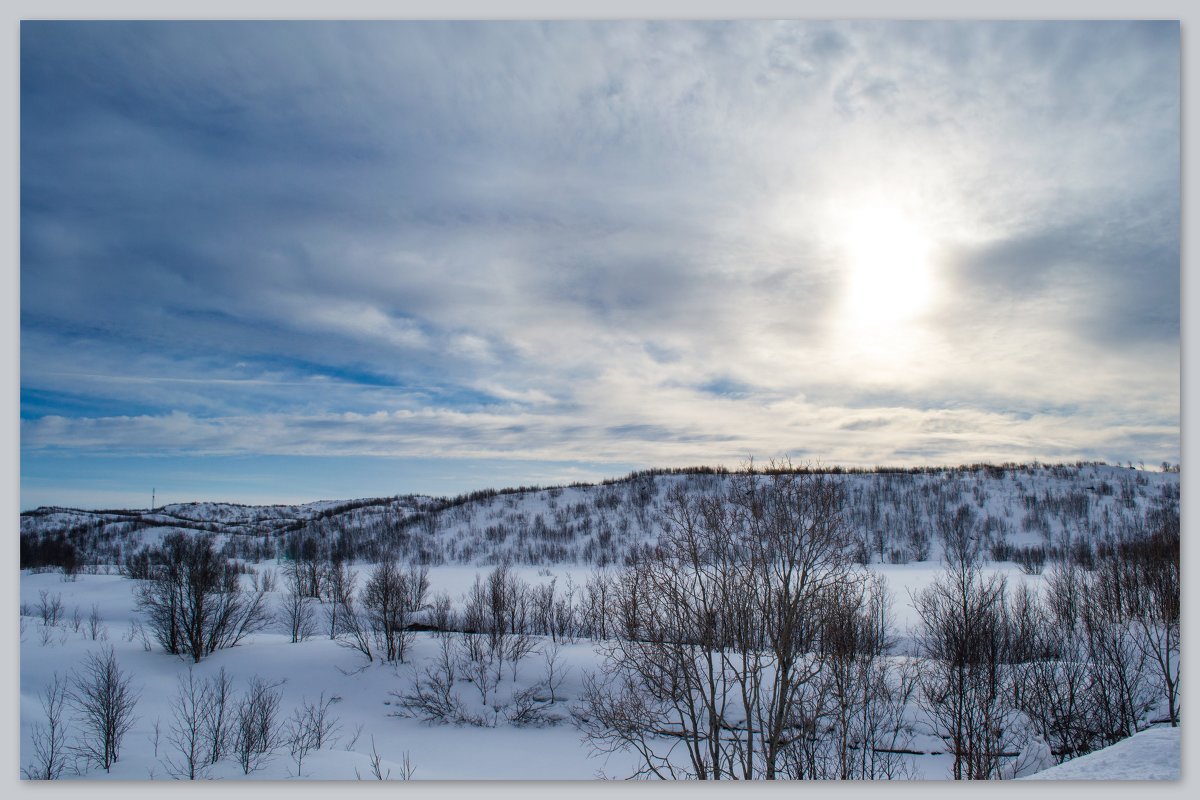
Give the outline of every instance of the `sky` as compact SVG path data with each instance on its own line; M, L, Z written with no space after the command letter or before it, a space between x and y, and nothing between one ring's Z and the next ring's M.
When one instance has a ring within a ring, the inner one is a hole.
M1177 22L929 23L827 22L155 23L21 22L20 85L20 505L135 506L191 500L287 502L597 479L643 468L789 458L798 463L854 465L1093 460L1155 464L1180 461L1180 34Z

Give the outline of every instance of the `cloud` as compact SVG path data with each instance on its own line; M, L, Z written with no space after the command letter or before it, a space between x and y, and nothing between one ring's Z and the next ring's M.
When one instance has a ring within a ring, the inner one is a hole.
M1030 458L1070 452L1178 461L1179 375L1179 26L1159 23L24 23L22 27L22 448L104 452L443 453L485 457L672 462L805 450L831 460ZM845 328L847 210L867 201L889 203L929 232L938 292L925 313L906 325L854 332ZM952 432L929 429L942 413L958 415Z
M622 425L598 425L596 409L550 415L511 407L472 411L425 409L388 412L293 415L272 413L238 417L200 418L178 413L161 416L82 418L47 416L22 422L22 445L33 452L81 451L114 456L142 454L208 456L234 455L428 457L463 459L525 459L676 466L700 463L736 464L752 455L813 455L825 463L868 465L909 461L919 454L921 463L1021 460L1035 446L1045 458L1115 460L1115 453L1131 446L1164 450L1178 429L1169 422L1145 423L1116 413L1092 415L1100 431L1081 430L1070 414L1047 413L1029 416L971 410L874 409L874 420L857 410L782 401L760 409L749 403L725 400L688 404L686 400L674 406L674 413L646 413Z

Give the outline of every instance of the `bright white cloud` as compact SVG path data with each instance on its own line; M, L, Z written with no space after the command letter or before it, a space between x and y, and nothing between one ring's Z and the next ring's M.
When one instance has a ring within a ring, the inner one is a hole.
M1179 460L1179 27L1168 24L1079 23L740 23L28 25L22 27L22 448L111 452L419 454L654 463L706 462L791 452L843 463L1085 457Z

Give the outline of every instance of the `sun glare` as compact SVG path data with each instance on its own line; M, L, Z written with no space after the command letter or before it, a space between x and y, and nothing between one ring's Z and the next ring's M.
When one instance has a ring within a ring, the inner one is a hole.
M928 237L920 226L896 208L884 206L860 208L851 214L844 233L848 268L845 316L851 325L878 329L909 321L924 311L931 297L930 244Z

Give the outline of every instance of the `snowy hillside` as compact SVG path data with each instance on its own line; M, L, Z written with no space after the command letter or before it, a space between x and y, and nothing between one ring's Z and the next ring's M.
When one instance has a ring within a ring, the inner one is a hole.
M22 545L58 539L74 544L79 563L117 564L138 545L155 543L171 530L209 531L230 537L228 554L254 560L290 551L306 541L343 557L374 559L383 549L422 563L495 564L504 561L526 564L621 564L634 551L656 540L666 497L677 487L694 494L716 494L729 486L730 474L697 472L667 474L650 472L596 485L477 492L456 498L401 497L318 502L297 506L245 506L215 503L176 504L153 510L90 511L44 507L21 514ZM903 563L941 560L941 529L967 523L977 544L995 560L1025 559L1033 567L1057 549L1093 547L1125 530L1145 526L1148 516L1178 508L1179 473L1160 473L1096 464L1065 466L1042 465L834 473L846 491L846 520L855 533L853 558L862 563ZM22 558L22 566L37 567L39 561Z
M1091 780L1180 780L1181 732L1179 727L1157 727L1140 732L1126 740L1024 778L1028 780L1063 780L1068 781Z
M1115 776L1087 753L1178 715L1178 474L1083 465L743 476L709 472L642 474L600 485L480 493L452 499L413 497L261 507L206 503L139 511L42 509L22 515L22 559L32 561L21 573L21 766L25 777L108 779L585 779L599 777L763 777L766 763L794 778L919 779L1025 777L1063 760L1066 779ZM86 699L90 677L102 674L128 693L119 753L95 746ZM763 702L785 668L799 679L784 705L786 750L761 754ZM954 721L946 694L956 686L965 691L957 707L983 710L980 719ZM1159 756L1152 771L1129 769L1127 777L1166 778ZM779 577L775 567L806 563L805 576ZM811 573L820 578L808 596L797 592ZM777 613L792 594L795 614Z

